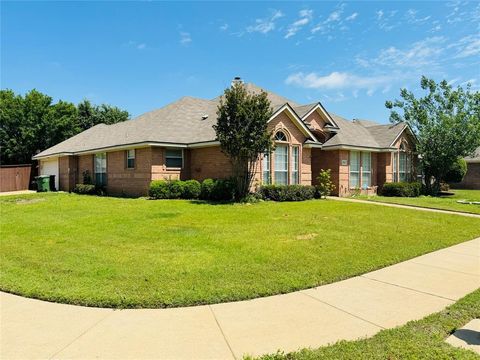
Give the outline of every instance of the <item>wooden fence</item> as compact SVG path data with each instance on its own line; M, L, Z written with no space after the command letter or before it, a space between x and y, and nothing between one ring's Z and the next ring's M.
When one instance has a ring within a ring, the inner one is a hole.
M28 190L30 185L32 173L32 164L26 164L24 165L4 165L0 166L0 192L27 190Z

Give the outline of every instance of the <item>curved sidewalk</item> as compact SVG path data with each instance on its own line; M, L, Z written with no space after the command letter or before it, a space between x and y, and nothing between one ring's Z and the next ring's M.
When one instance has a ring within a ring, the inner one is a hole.
M57 304L0 293L0 359L84 359L88 358L131 359L240 359L244 354L259 355L280 350L293 351L303 347L317 347L340 340L371 336L382 329L394 327L438 311L479 287L480 283L480 237L457 245L340 282L298 292L239 302L183 308L114 310Z

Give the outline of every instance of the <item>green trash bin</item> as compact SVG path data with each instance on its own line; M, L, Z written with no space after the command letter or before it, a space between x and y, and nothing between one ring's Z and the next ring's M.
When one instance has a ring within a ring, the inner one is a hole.
M37 192L46 192L50 191L50 175L41 175L34 178L36 179L37 187Z

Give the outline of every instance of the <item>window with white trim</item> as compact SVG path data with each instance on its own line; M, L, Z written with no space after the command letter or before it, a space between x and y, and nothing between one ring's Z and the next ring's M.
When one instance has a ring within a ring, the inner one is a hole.
M394 152L392 154L393 159L392 163L393 171L393 182L398 182L397 159L397 157L398 153Z
M350 155L349 160L350 158L349 183L349 187L352 188L359 188L360 186L360 153L357 151L350 151Z
M94 155L94 160L95 180L95 184L98 186L106 186L107 182L107 166L106 162L107 160L107 156L105 152L103 153L98 153Z
M131 149L126 151L126 165L127 169L134 169L135 167L135 149Z
M183 168L183 150L181 149L166 149L165 152L165 163L167 168Z
M294 146L293 148L292 146L292 184L299 184L299 148L298 146Z
M288 145L277 145L275 149L274 156L274 178L275 184L286 185L288 184L288 158L289 156Z
M407 181L407 154L403 151L399 153L399 179L402 183L403 182Z
M264 153L263 158L262 168L263 176L262 181L263 179L263 184L269 184L271 183L270 170L270 153L266 152L268 153Z
M361 162L362 176L361 178L362 188L365 189L371 186L371 153L369 152L361 152Z

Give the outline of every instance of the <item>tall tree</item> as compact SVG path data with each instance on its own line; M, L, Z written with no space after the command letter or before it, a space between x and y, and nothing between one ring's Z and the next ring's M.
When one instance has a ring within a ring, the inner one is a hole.
M272 113L271 105L265 92L258 94L248 93L243 83L237 82L225 90L217 110L217 123L214 127L223 152L229 157L232 164L233 176L236 186L235 198L238 200L244 197L249 193L253 180L256 163L262 153L271 149L272 145L271 133L267 130L267 125Z
M438 84L433 80L423 76L421 80L421 88L427 92L425 96L417 98L412 92L402 88L400 94L402 100L386 101L386 107L391 110L390 119L394 123L402 121L406 122L417 136L418 142L417 149L420 155L421 166L423 170L427 194L437 195L440 189L440 182L444 180L451 167L459 158L471 155L480 144L480 93L471 91L469 84L466 89L459 87L455 89L444 80ZM400 109L401 113L395 109Z
M129 119L129 113L111 105L96 106L85 100L77 106L71 103L63 101L53 104L52 98L34 89L23 96L17 95L11 90L0 90L0 147L2 164L11 164L30 163L32 158L35 154L87 129L100 123L111 124Z
M128 120L129 118L129 113L116 107L105 104L99 105L101 106L92 105L89 100L84 100L78 104L78 124L82 132L83 131L98 124L103 123L108 125Z

